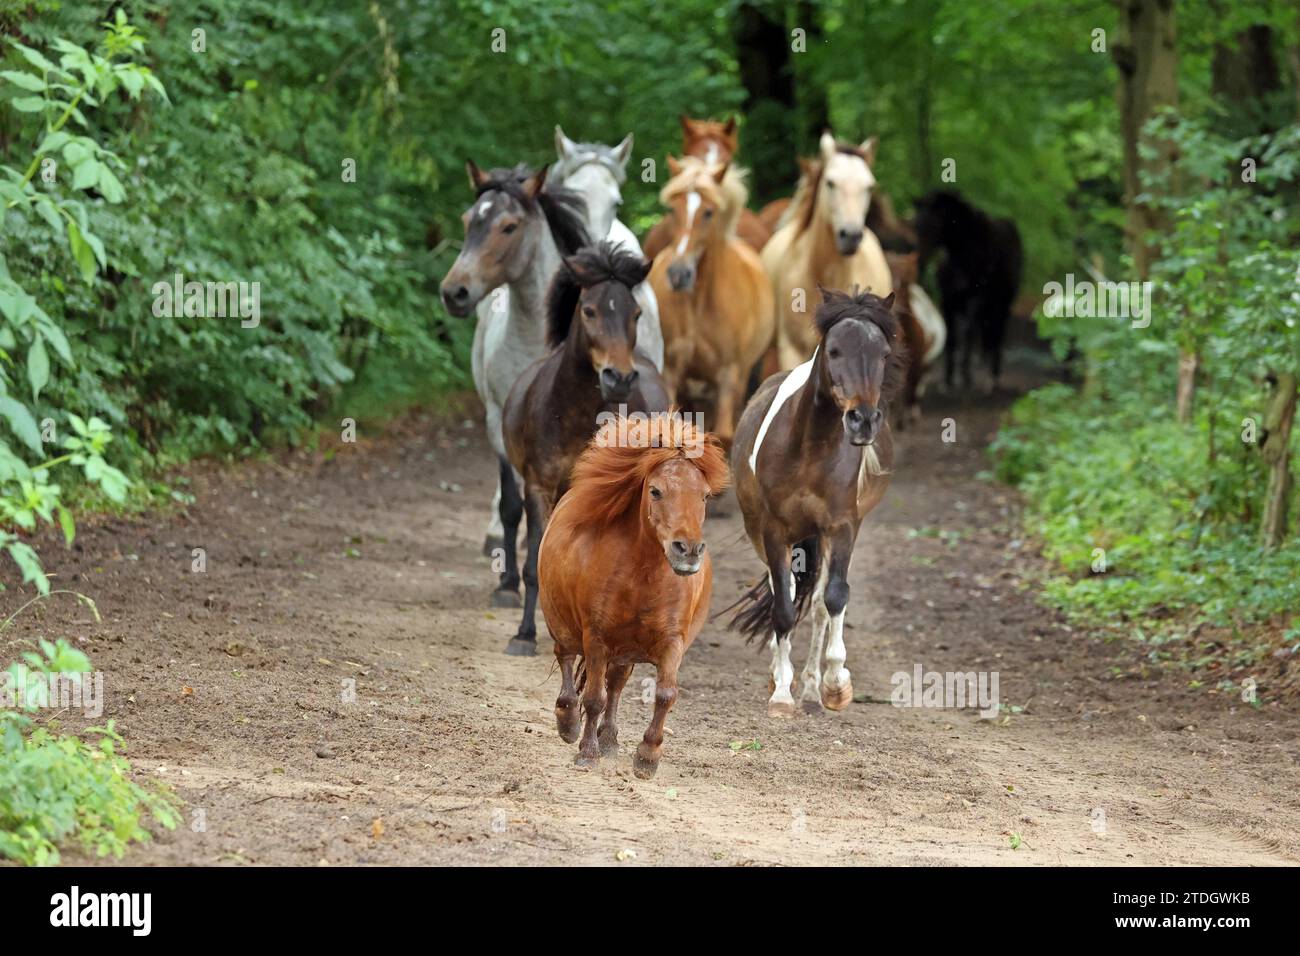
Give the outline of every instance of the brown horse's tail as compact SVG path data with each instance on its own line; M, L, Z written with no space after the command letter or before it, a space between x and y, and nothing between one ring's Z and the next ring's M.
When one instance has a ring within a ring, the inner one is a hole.
M767 638L774 633L773 614L775 599L769 582L765 579L743 594L737 601L713 616L717 617L739 608L727 626L746 635L747 644L759 638L765 643ZM819 539L815 536L797 544L795 551L803 554L802 570L792 571L795 580L794 625L803 619L815 588L821 561Z
M575 690L580 698L585 685L587 676L587 670L584 656L578 655L575 669Z

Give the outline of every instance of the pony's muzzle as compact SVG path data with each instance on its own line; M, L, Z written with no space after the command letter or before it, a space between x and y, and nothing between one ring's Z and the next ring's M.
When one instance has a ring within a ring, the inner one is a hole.
M696 275L696 270L693 263L681 261L676 261L669 265L667 272L670 285L674 291L682 292L689 291L693 288Z
M671 542L666 550L667 556L671 567L677 575L688 576L699 571L705 546L704 540L692 543L681 539L676 539Z
M471 294L469 289L466 285L459 283L449 283L445 281L440 289L445 308L455 317L466 317L471 310Z
M837 231L836 239L838 249L841 255L848 256L855 254L861 244L864 234L863 229L853 229L842 227Z
M605 401L620 401L628 399L639 377L639 373L634 367L629 373L623 373L612 367L607 366L600 371L600 389L602 397Z
M884 422L884 412L878 408L869 408L865 410L860 407L856 406L847 410L843 416L844 426L851 444L858 446L868 446L874 443Z

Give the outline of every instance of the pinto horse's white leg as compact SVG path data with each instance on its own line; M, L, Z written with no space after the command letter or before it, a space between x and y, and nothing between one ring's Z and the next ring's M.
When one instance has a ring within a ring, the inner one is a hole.
M500 514L501 492L500 480L498 478L491 505L491 516L486 532L486 540L485 549L488 556L492 556L491 549L502 545L504 537L504 532Z
M823 704L831 709L839 710L847 706L852 696L851 672L844 666L846 659L846 651L843 636L845 610L829 617L829 629L830 635L826 653L825 669L823 673L821 695Z
M829 621L829 615L825 607L824 598L828 570L827 563L823 562L819 570L815 591L812 597L812 632L808 655L801 676L800 701L804 710L810 713L821 712L820 687L821 681L820 672L823 643Z
M768 708L769 716L794 716L794 700L791 688L794 676L794 670L790 659L791 641L788 634L781 638L773 632L770 644L773 653L771 676L774 689L770 698Z

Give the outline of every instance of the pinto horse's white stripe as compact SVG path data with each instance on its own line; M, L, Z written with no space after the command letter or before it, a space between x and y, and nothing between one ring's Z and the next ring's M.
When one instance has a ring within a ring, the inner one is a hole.
M756 475L757 455L767 432L776 415L787 400L807 382L817 353L816 349L811 359L791 370L778 388L777 393L767 411L756 436L748 461L751 472Z

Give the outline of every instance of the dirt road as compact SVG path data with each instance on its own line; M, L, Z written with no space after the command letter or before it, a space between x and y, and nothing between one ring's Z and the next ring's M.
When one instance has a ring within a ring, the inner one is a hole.
M479 550L494 473L477 421L410 422L382 437L273 463L203 471L194 477L195 503L176 515L87 525L70 553L49 539L43 548L58 587L75 588L99 601L102 624L66 597L44 604L0 638L6 661L36 634L77 639L105 675L106 717L116 718L139 772L169 781L187 801L186 824L127 857L134 864L598 863L647 864L1294 864L1300 861L1300 718L1277 707L1252 708L1188 685L1186 673L1147 666L1141 647L1090 640L1038 606L1021 581L1035 559L1016 541L1015 494L978 477L1000 406L961 410L940 404L901 439L903 456L892 489L859 538L845 640L858 700L842 713L775 721L765 717L767 657L714 622L688 654L660 772L648 783L632 776L630 755L649 717L638 667L621 705L623 752L594 771L579 771L555 731L552 708L559 682L547 654L528 660L501 653L516 623L512 612L488 609L491 569ZM890 676L918 665L929 671L998 671L1005 716L983 721L971 710L889 707ZM724 607L759 572L731 501L707 532L716 564L714 608ZM938 440L944 415L957 419L957 442ZM804 624L794 645L797 670L808 645ZM194 548L206 549L206 572L192 571ZM13 589L0 596L5 615L21 602Z

